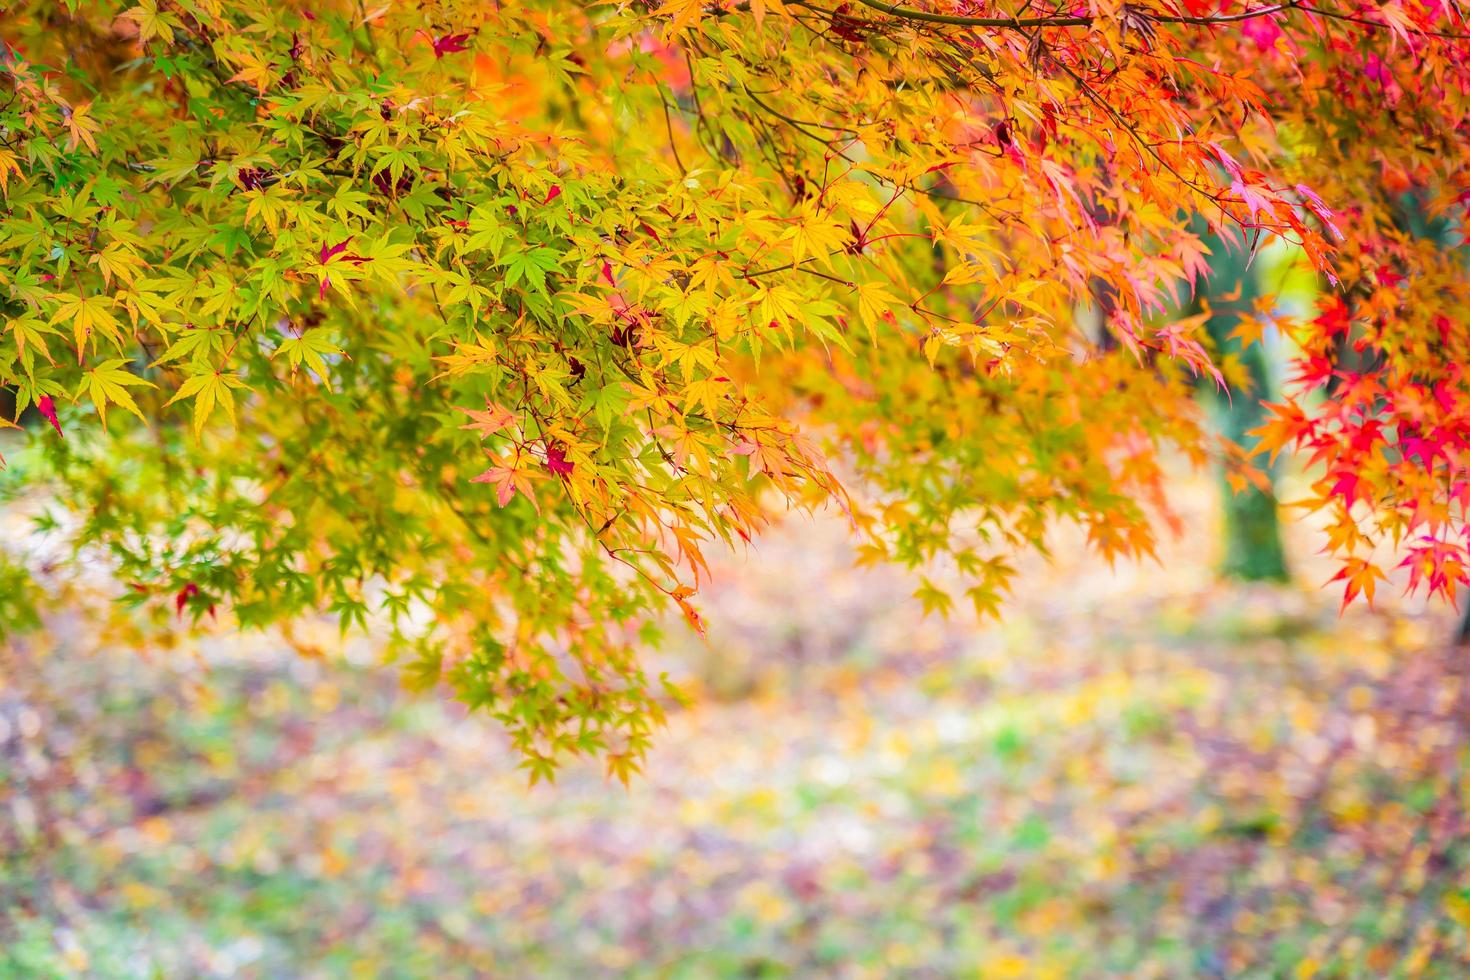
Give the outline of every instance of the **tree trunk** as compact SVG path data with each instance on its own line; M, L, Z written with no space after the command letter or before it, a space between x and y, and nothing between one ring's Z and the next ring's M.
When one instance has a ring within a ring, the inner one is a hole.
M1273 389L1264 350L1259 342L1243 350L1239 341L1229 336L1239 325L1241 313L1251 313L1260 291L1254 271L1248 267L1246 248L1214 239L1209 242L1214 253L1208 296L1212 313L1206 325L1220 355L1234 355L1246 370L1250 380L1250 390L1212 391L1214 407L1223 435L1248 450L1255 444L1249 432L1266 421L1262 402ZM1274 492L1267 492L1250 485L1236 493L1221 474L1224 521L1224 554L1220 573L1230 578L1247 581L1289 581ZM1265 467L1274 487L1275 466Z
M1221 475L1224 522L1224 554L1220 572L1230 578L1245 581L1289 581L1289 576L1282 544L1275 494L1250 485L1236 492ZM1254 441L1247 433L1263 423L1265 413L1261 406L1266 380L1265 359L1260 348L1254 345L1243 357L1249 367L1254 387L1250 392L1232 391L1229 403L1221 407L1223 434L1248 449ZM1274 488L1275 466L1267 466L1266 470Z

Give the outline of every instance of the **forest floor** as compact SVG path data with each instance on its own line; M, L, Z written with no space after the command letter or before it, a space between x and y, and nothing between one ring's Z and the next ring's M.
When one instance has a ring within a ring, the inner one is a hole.
M1059 534L1052 563L1030 560L999 624L922 618L909 576L895 569L853 570L840 527L794 519L746 558L725 562L704 601L711 642L679 637L658 659L695 690L692 707L674 712L643 774L626 790L593 766L566 768L554 786L529 787L494 727L434 697L405 694L365 641L341 642L331 625L301 624L294 640L322 652L305 658L282 643L210 637L140 656L90 626L84 609L55 617L46 633L0 649L0 977L915 976L1465 976L1470 954L1470 739L1465 658L1444 648L1452 617L1396 600L1339 615L1307 530L1292 541L1303 589L1224 587L1212 579L1213 496L1203 484L1186 496L1185 533L1162 549L1162 562L1107 570Z

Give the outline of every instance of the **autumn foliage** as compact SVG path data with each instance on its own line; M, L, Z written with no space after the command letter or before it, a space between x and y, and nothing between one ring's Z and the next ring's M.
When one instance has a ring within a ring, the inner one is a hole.
M1317 316L1293 320L1266 295L1239 331L1249 341L1275 330L1295 344L1287 396L1261 434L1261 450L1301 449L1317 477L1311 507L1327 512L1349 600L1384 576L1372 547L1391 544L1418 586L1447 595L1465 576L1470 333L1459 231L1465 197L1470 31L1453 4L1164 1L1016 4L680 0L600 4L152 0L136 5L82 1L11 5L0 31L0 383L45 420L32 436L72 513L77 544L106 550L132 603L169 617L214 616L252 627L315 611L388 633L416 683L441 684L505 722L535 775L569 752L596 752L624 777L643 753L662 698L634 656L650 615L674 604L694 625L707 548L747 542L783 508L838 508L871 560L951 564L971 584L963 597L926 583L922 603L993 610L1012 575L1006 558L1059 519L1079 522L1104 558L1150 553L1166 450L1241 466L1247 451L1206 436L1193 395L1198 377L1241 384L1240 364L1212 352L1201 314L1185 314L1211 263L1203 232L1249 254L1285 242L1328 284ZM1077 327L1081 307L1103 312L1102 335Z

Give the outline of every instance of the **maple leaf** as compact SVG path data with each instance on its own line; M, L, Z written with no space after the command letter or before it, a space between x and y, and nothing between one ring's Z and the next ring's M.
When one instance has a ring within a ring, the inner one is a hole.
M476 431L484 438L512 425L516 417L510 410L491 402L486 398L486 410L479 410L457 407L457 409L473 419L470 423L460 426L461 429Z
M340 257L341 260L359 266L372 260L367 257L355 253L351 254L346 253L347 246L354 240L350 237L337 244L329 247L325 242L320 246L318 255L320 264L325 267ZM331 285L332 281L330 274L323 272L321 276L318 293L318 299L324 299Z
M865 40L864 21L851 15L851 4L846 1L837 5L831 14L830 29L834 35L847 41L855 43L859 43Z
M53 315L52 324L70 320L73 327L73 333L78 352L78 364L82 360L83 352L98 330L115 340L121 336L121 326L112 312L116 302L113 297L101 294L86 296L68 294Z
M1345 505L1350 508L1357 498L1360 476L1355 472L1345 471L1337 474L1336 479L1329 492L1343 499Z
M470 482L489 484L493 486L498 504L504 508L518 492L529 500L535 510L539 513L539 505L532 491L533 472L522 465L519 456L506 462L492 456L492 465L483 472L472 478Z
M214 371L206 371L188 378L166 405L171 405L185 398L194 398L193 428L196 439L201 436L203 428L217 405L223 407L231 422L235 423L235 415L233 390L245 387L244 383L233 375Z
M152 383L121 369L126 362L122 359L113 359L104 362L84 374L77 396L86 393L93 402L105 431L107 425L106 412L108 404L118 405L146 424L147 420L127 389L134 386L155 387Z
M919 599L925 615L937 614L946 618L950 615L954 606L953 598L945 591L937 586L926 577L921 580L922 584L914 593L914 597Z
M546 466L552 473L562 476L570 475L574 469L574 464L567 461L565 450L559 445L549 445L546 450L547 461Z
M470 34L466 33L443 35L433 40L432 45L436 58L443 58L446 54L467 51Z
M1314 323L1328 338L1347 334L1351 331L1352 313L1341 297L1333 296L1323 306L1319 315L1315 318Z
M4 333L13 336L17 351L23 362L29 362L34 356L34 351L38 350L47 362L54 363L44 335L57 333L53 326L33 317L23 316L6 322Z
M177 23L172 14L159 14L156 0L143 0L143 2L119 15L120 19L127 19L136 25L138 32L138 39L145 43L156 37L170 45L174 39L174 27Z
M229 82L243 82L254 87L258 94L263 94L273 81L275 76L274 66L252 54L243 54L237 59L241 67L236 73L228 78Z
M7 148L0 147L0 196L8 197L9 189L9 179L11 175L21 176L22 172L15 154Z
M1258 440L1254 453L1269 453L1269 459L1273 463L1281 450L1289 445L1296 445L1315 428L1315 423L1294 401L1283 404L1268 404L1264 406L1275 416L1249 434Z
M1238 325L1228 336L1239 343L1242 348L1248 348L1254 344L1262 343L1265 330L1269 323L1261 318L1241 314L1238 318Z
M705 14L706 0L667 0L653 12L657 17L670 16L665 33L666 38L671 37L690 27L697 25Z
M869 282L860 284L857 288L859 315L861 321L869 333L870 342L876 347L878 328L888 311L898 302L881 284Z
M689 602L685 594L680 594L676 591L670 595L678 605L688 624L698 636L705 637L707 632L705 622L693 605Z
M1341 608L1345 609L1361 593L1371 607L1374 597L1377 581L1386 580L1387 576L1382 570L1368 560L1357 558L1348 558L1340 571L1331 578L1328 582L1345 581L1344 593Z
M50 424L60 436L64 436L57 414L53 399L50 395L43 395L37 400L36 405L38 411Z
M1325 357L1307 357L1297 362L1296 370L1290 380L1292 384L1299 387L1304 391L1310 391L1328 384L1337 373L1333 361Z
M284 354L293 373L303 364L317 375L327 387L331 387L330 373L324 357L331 356L345 356L345 351L330 340L330 336L326 331L314 329L305 331L301 336L284 340L270 356L274 358Z
M95 155L98 151L98 145L95 138L101 127L97 120L93 119L91 114L92 104L88 103L77 106L65 114L68 133L68 149L75 150L79 144L84 145Z
M320 246L319 253L319 262L324 265L328 264L334 257L344 253L348 246L352 242L352 237L348 237L336 245L328 246L325 242Z

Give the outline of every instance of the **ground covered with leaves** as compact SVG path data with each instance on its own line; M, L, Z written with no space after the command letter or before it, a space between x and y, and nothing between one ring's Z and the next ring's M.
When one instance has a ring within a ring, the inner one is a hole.
M674 711L645 772L626 790L589 765L533 789L494 728L433 697L405 694L365 641L340 642L333 626L300 624L289 640L189 639L140 659L121 638L93 630L83 608L54 618L47 633L3 648L0 700L0 976L673 976L1462 976L1470 960L1470 831L1464 819L1469 741L1465 656L1443 649L1450 617L1401 606L1337 615L1332 595L1287 589L1221 588L1210 577L1211 519L1206 494L1161 565L1107 571L1059 537L1054 563L1022 569L1026 589L996 626L922 618L910 579L892 570L851 571L840 528L796 521L722 574L708 601L711 644L679 639L662 657L695 692L691 706Z

